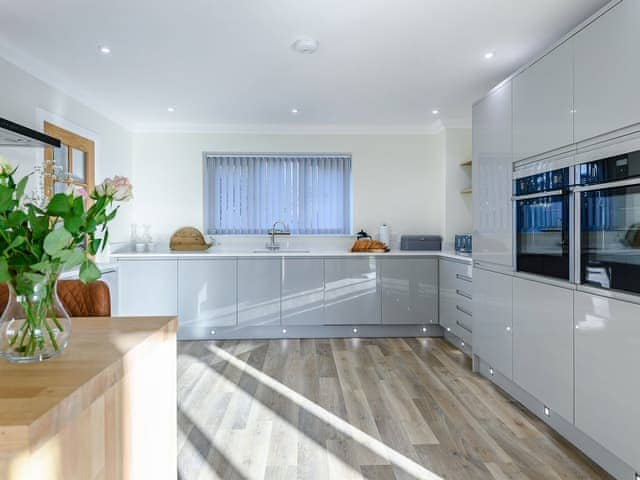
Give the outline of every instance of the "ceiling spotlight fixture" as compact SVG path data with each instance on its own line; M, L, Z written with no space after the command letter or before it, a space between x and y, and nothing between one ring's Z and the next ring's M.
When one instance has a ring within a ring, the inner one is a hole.
M103 54L107 55L111 53L111 49L107 46L106 45L102 45L100 46L99 47L99 51Z
M312 54L316 52L319 46L319 42L317 40L310 38L299 38L293 43L291 47L296 51L303 54Z
M433 115L437 115L441 112L437 109L433 109L432 112Z
M493 51L489 51L485 53L484 56L485 59L489 60L493 58L495 54Z
M167 111L171 113L175 112L175 107L171 106L167 108Z
M296 107L292 108L291 107L290 113L291 111L291 114L295 115L299 113L299 112L298 108L294 108Z

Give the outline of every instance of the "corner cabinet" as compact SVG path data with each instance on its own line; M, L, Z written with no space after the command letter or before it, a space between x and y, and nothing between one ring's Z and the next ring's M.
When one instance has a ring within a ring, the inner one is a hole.
M472 177L473 185L473 260L504 266L511 267L513 262L512 230L513 216L511 197L512 193L512 88L511 83L507 82L490 93L473 107L473 123L472 127L473 149Z
M478 268L474 268L473 309L474 313L473 346L473 353L485 361L494 369L509 379L513 380L513 276L485 270Z
M410 258L381 258L380 262L382 293L382 318L384 324L404 324L408 325L423 324L438 324L438 259Z
M573 385L574 364L573 359L574 336L573 313L574 290L514 277L513 282L513 304L514 308L513 327L513 381L566 420L572 423L574 410Z
M325 270L325 324L343 325L360 324L381 324L380 290L376 256L371 256L352 258L326 258L324 262Z
M513 148L515 161L567 146L573 144L573 41L571 38L537 61L513 79Z
M638 372L638 352L640 348L640 305L580 292L575 293L575 426L633 467L636 471L640 471L640 388Z
M640 97L638 90L640 83L640 57L636 48L640 42L640 3L636 0L624 0L575 35L575 141L578 142L631 125L640 123Z
M151 316L174 315L178 314L177 299L177 260L118 260L118 307L117 311L119 316Z

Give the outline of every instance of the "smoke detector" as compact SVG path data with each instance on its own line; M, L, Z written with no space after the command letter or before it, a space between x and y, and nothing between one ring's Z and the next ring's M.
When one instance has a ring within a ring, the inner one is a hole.
M292 48L296 51L303 54L313 54L318 48L319 44L317 40L309 38L299 38L292 44Z

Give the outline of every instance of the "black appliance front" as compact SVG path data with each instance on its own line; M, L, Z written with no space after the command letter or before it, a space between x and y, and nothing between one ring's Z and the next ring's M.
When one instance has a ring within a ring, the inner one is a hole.
M554 195L544 196L516 201L516 233L517 271L541 275L566 280L570 280L570 249L569 245L570 233L569 211L570 203L570 194L564 193Z

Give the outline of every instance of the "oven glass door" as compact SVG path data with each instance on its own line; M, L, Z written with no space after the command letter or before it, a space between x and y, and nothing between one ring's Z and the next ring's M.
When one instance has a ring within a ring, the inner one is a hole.
M570 255L569 240L570 236L569 207L569 194L554 195L520 200L516 201L516 213L517 271L531 273L556 278L570 280Z
M581 241L580 260L581 280L583 284L605 288L640 293L640 184L581 192Z

